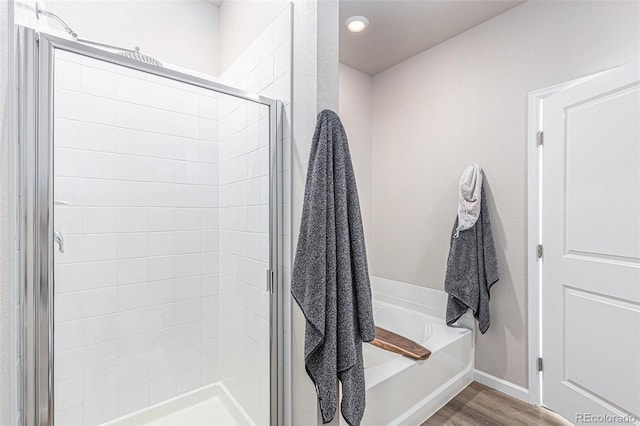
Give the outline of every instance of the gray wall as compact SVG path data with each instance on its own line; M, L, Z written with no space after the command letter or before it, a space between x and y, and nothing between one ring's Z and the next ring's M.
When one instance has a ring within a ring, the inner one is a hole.
M527 388L527 343L526 252L534 242L527 242L526 231L526 160L527 92L542 88L640 59L640 2L528 2L375 76L373 85L372 132L372 238L368 238L373 275L442 290L451 229L456 213L458 179L465 167L476 161L484 168L489 205L499 259L501 279L492 292L492 325L488 332L477 339L476 368Z
M371 116L371 100L373 85L373 77L340 62L339 69L339 107L341 120L347 133L357 184L366 242L371 240L371 201L372 192L371 183L372 175Z

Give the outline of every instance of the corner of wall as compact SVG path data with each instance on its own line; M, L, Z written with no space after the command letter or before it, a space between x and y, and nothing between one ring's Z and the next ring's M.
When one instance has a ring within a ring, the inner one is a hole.
M293 112L292 170L292 247L296 247L300 224L309 151L318 113L323 109L338 110L338 1L294 0L293 45ZM306 373L304 365L304 341L305 319L296 304L292 307L291 344L292 356L291 386L292 424L321 424L313 385Z
M372 156L372 130L371 107L373 84L373 77L343 63L339 63L339 102L340 116L346 130L349 142L349 148L356 178L365 237L368 246L372 248L372 181L373 177ZM375 275L372 252L368 252L368 263L370 275Z

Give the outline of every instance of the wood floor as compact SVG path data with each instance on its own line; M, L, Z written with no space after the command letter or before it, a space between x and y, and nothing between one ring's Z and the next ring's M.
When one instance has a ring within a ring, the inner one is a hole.
M512 426L519 425L535 426L539 425L562 426L571 425L552 411L531 405L488 387L477 382L473 382L445 406L420 426L435 426L450 425L455 426L496 425Z

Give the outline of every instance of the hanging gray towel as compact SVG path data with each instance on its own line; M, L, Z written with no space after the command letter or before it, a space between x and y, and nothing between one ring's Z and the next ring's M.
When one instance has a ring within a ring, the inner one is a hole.
M458 225L457 217L453 228L445 280L445 291L449 294L447 308L446 319L447 325L453 325L470 307L479 323L479 329L483 335L490 327L490 310L489 306L491 286L499 280L497 261L495 248L484 189L482 187L481 196L480 217L472 228L459 232L457 239L455 236Z
M372 341L375 335L370 286L362 222L355 179L345 132L339 117L333 111L325 110L319 114L310 152L300 233L292 274L291 293L306 317L305 344L305 364L307 373L315 384L324 424L330 422L335 414L337 403L337 380L342 383L341 413L349 425L358 425L363 417L365 405L365 388L362 343Z

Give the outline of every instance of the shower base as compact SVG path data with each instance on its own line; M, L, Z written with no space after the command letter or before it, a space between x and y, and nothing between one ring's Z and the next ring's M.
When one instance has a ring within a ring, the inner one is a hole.
M163 425L200 426L236 426L253 425L254 423L227 390L221 382L198 389L136 412L132 413L104 424L110 426L135 426L150 425L159 426Z

